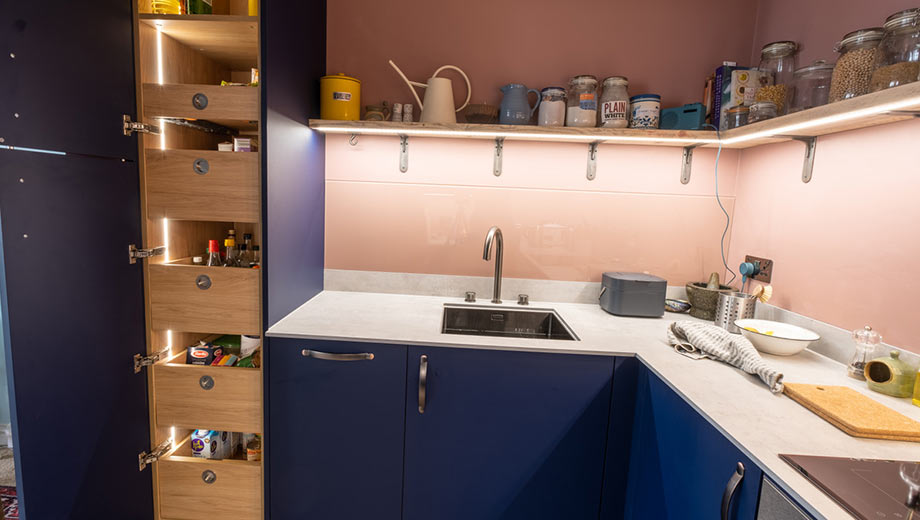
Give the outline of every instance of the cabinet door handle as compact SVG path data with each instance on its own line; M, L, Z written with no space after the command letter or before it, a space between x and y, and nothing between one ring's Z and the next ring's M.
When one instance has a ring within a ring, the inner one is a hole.
M730 507L734 496L744 477L745 468L741 462L738 462L735 472L729 480L723 494L721 506L721 520L729 520Z
M315 350L303 349L301 354L305 357L312 357L317 359L333 361L353 361L374 360L374 353L332 353L319 351Z
M427 355L422 355L420 358L419 373L418 396L418 409L420 414L425 413L426 401L427 382L428 360Z

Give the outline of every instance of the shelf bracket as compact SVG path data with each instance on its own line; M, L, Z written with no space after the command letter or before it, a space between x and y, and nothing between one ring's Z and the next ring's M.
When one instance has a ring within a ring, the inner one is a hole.
M596 142L589 143L589 151L588 156L586 177L590 182L596 178L597 158L597 149L600 142L594 141Z
M496 177L501 176L502 172L502 168L503 146L504 137L495 137L495 146L493 162L493 173Z
M400 135L400 149L399 168L402 173L408 172L408 135Z
M814 162L816 149L817 137L813 136L779 135L771 136L771 137L778 138L782 138L799 141L805 144L805 154L802 172L802 183L808 183L812 179Z
M700 144L693 144L693 145L684 146L682 154L682 161L680 182L683 184L689 184L691 177L693 151L695 148L701 146Z

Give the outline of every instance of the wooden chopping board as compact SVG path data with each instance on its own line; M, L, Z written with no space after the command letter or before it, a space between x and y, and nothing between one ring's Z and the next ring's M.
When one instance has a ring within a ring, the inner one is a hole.
M915 442L920 442L920 423L848 387L840 386L784 383L784 393L805 407L851 436Z

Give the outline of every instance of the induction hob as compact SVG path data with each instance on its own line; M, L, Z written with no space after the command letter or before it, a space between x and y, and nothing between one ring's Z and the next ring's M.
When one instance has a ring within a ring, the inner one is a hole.
M791 465L856 518L866 520L889 519L920 520L920 463L912 461L898 461L780 454L781 458Z

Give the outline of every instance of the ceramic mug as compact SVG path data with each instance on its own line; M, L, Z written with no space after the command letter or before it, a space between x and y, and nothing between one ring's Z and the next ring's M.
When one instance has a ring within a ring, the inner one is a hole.
M387 121L390 115L390 110L386 104L380 105L367 105L364 119L368 121Z

